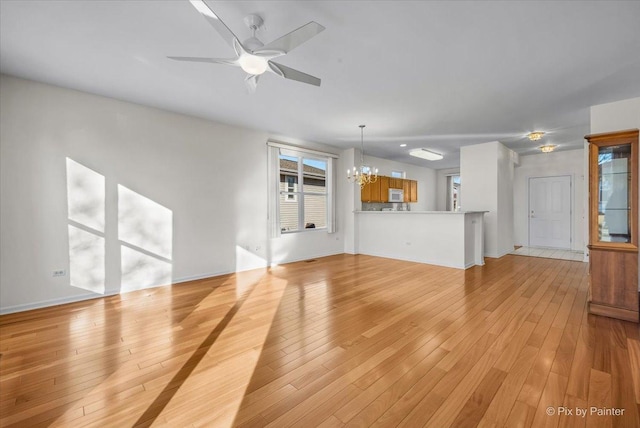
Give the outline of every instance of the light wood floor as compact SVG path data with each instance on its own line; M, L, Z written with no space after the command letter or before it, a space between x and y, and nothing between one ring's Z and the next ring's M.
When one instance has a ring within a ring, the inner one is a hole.
M587 265L581 262L509 256L464 271L366 256L341 255L233 275L0 317L0 426L9 426L271 426L378 426L382 427L549 426L640 427L640 335L638 325L586 314ZM623 409L622 416L590 415L591 407ZM572 409L574 416L557 415L561 406ZM586 417L575 415L576 408L588 410Z

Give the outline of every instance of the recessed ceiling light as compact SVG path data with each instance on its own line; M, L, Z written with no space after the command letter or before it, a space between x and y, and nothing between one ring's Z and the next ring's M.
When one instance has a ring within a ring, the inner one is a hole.
M416 157L432 161L440 160L443 159L443 155L423 148L417 148L419 149L414 149L409 152L410 155Z
M406 144L402 143L404 144L400 144L400 147L405 147L408 145Z

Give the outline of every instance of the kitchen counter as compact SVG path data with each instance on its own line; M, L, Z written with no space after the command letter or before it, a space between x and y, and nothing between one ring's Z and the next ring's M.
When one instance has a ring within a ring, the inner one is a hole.
M484 263L483 221L484 211L459 212L439 211L355 211L358 236L358 253L464 269Z
M456 214L454 215L465 214L484 213L488 211L354 211L354 213L359 214L442 214L449 215Z

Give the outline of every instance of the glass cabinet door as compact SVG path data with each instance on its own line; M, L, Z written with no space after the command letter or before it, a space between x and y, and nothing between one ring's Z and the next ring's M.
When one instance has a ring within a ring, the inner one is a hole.
M631 144L598 147L598 242L616 242L631 243L631 208L630 204L631 198Z
M592 135L585 137L589 142L589 196L590 200L589 231L589 246L604 249L626 251L637 250L638 168L638 130L633 130L612 133Z

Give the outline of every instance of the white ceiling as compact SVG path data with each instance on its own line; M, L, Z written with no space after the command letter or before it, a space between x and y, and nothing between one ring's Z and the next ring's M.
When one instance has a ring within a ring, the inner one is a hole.
M531 154L540 146L520 137L531 130L548 131L542 142L557 144L559 149L582 148L582 137L589 132L589 106L640 96L640 2L590 1L552 2L315 1L206 1L241 40L251 36L241 19L249 13L257 13L265 19L266 29L256 35L266 43L314 19L327 29L278 61L323 79L320 88L264 74L255 95L246 94L241 69L220 65L173 62L166 55L232 57L234 53L187 0L163 1L28 1L0 0L0 71L8 74L237 125L268 131L275 135L330 144L343 148L359 146L359 124L365 124L365 153L439 169L458 165L460 146L498 140L522 154ZM408 157L409 148L423 147L445 154L443 161L431 162Z

